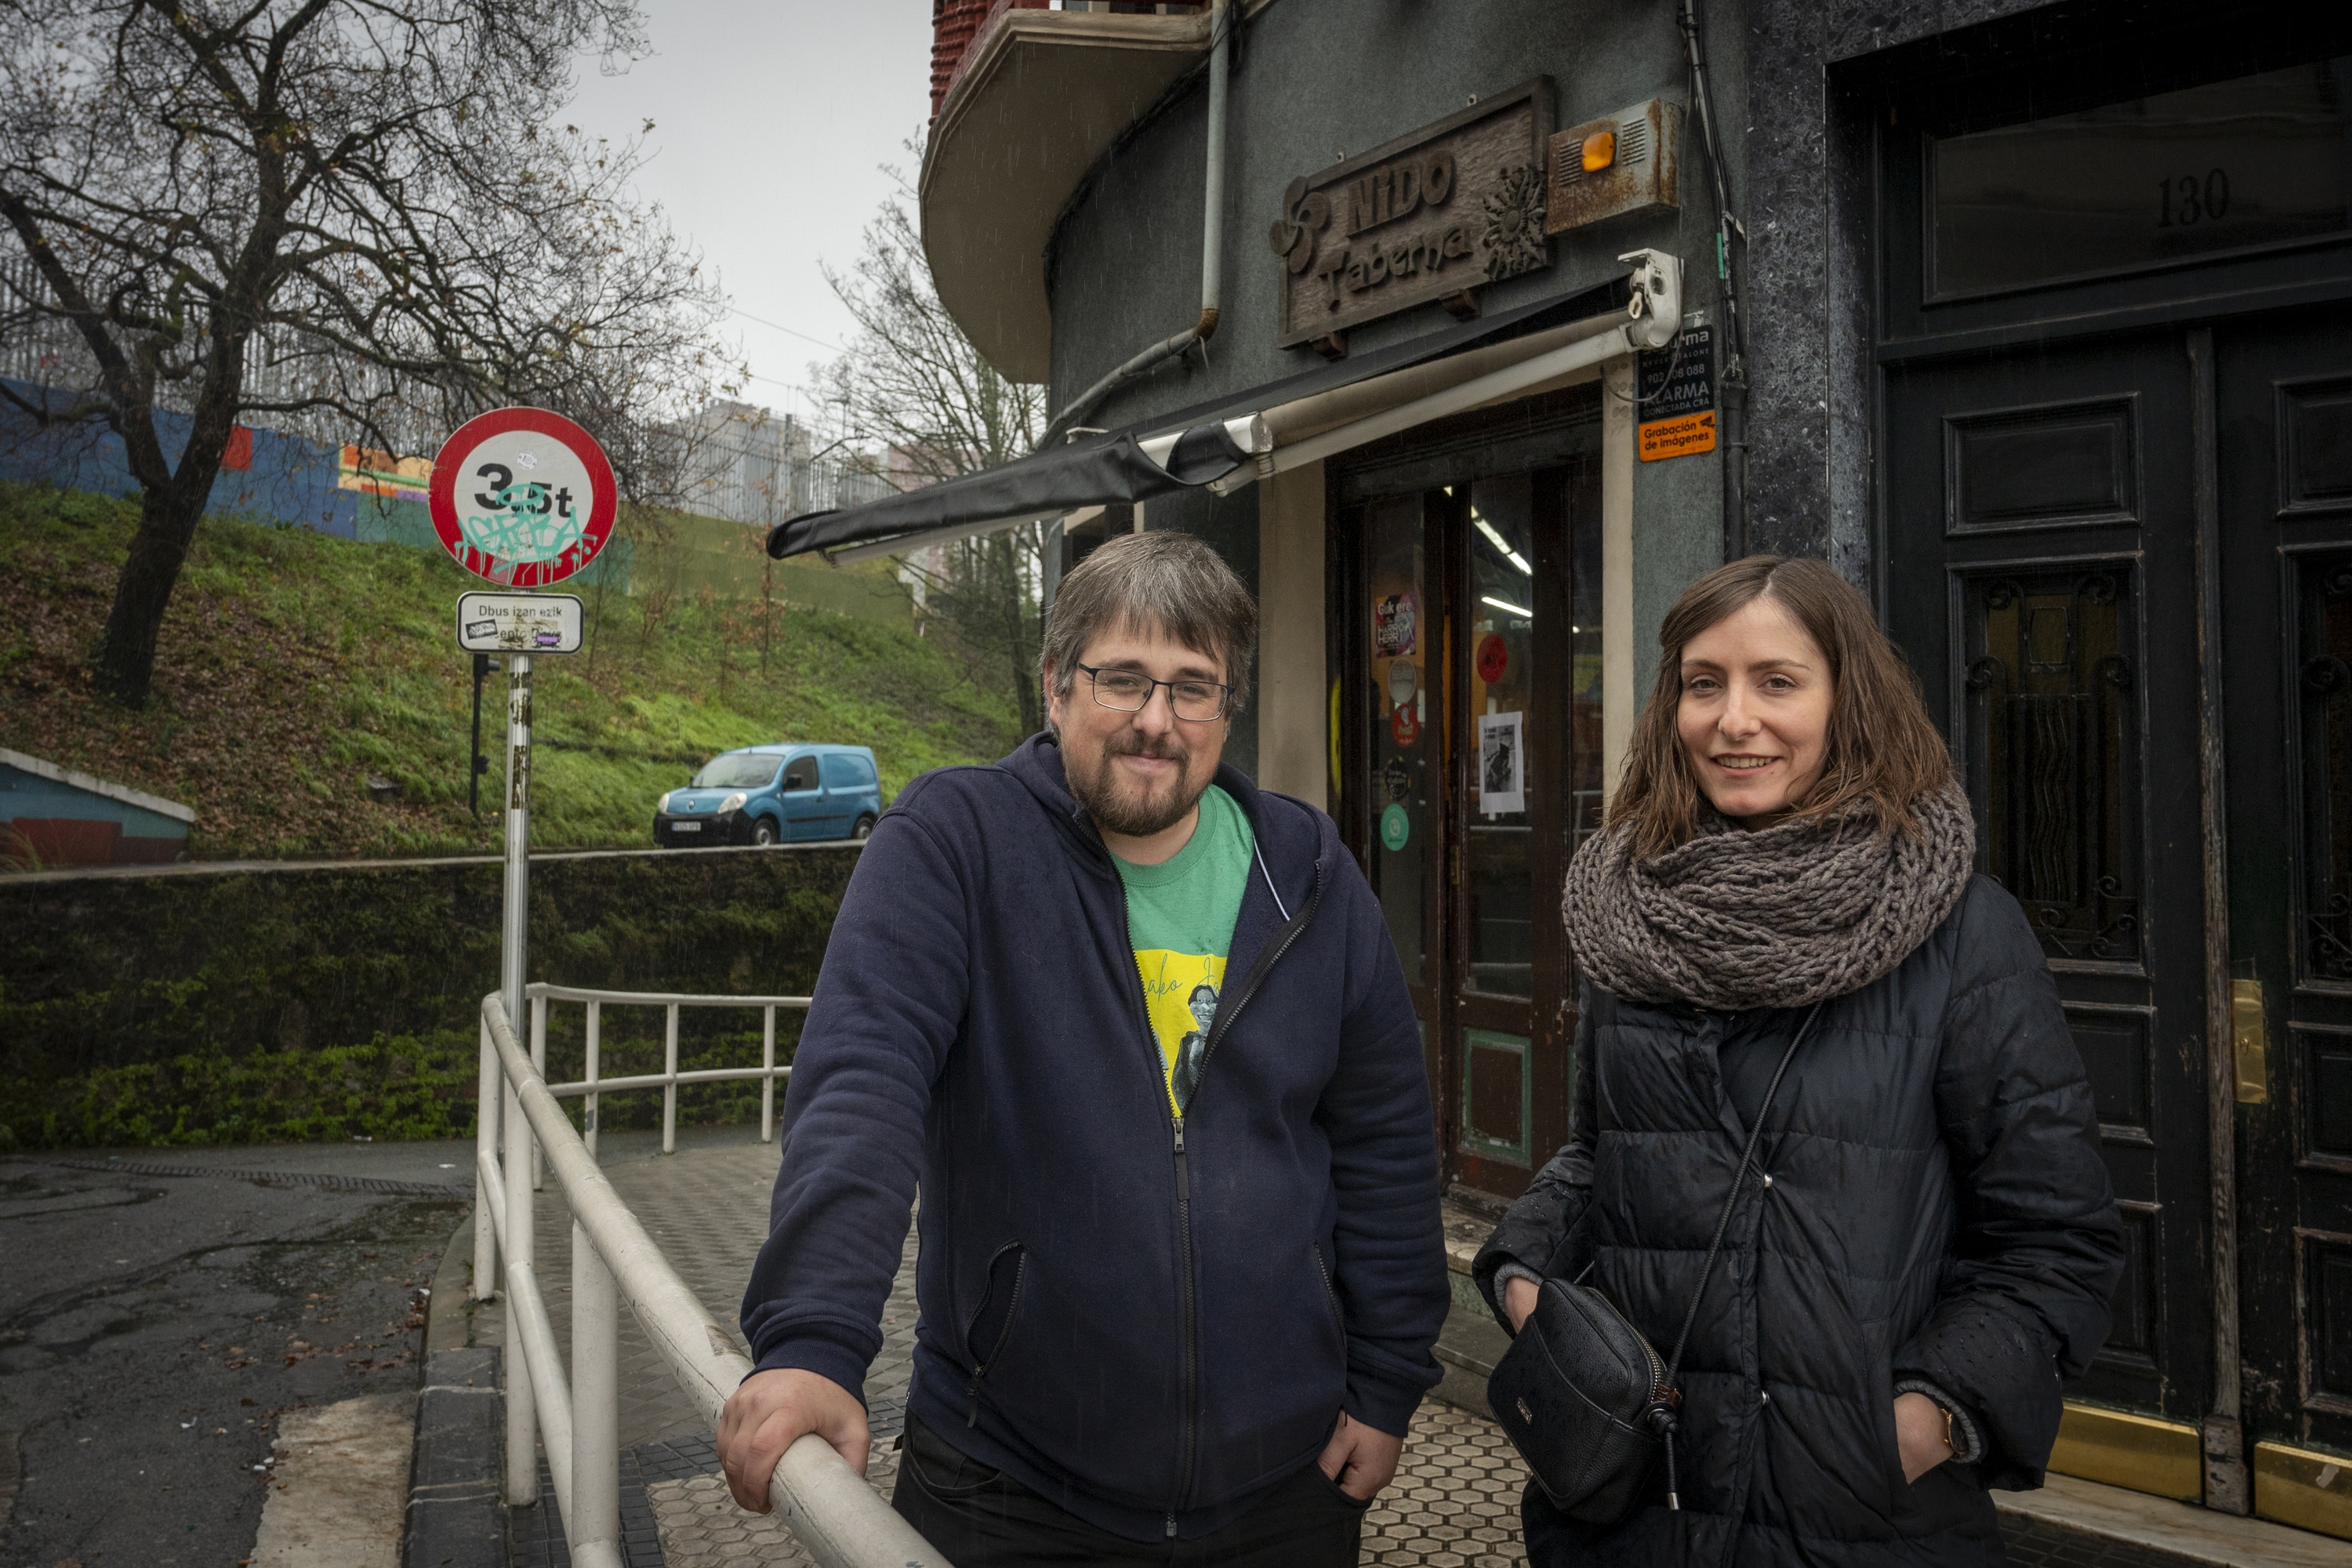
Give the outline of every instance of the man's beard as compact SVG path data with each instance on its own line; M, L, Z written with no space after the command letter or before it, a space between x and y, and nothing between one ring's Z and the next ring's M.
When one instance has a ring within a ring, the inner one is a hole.
M1082 779L1072 772L1067 777L1069 787L1100 830L1130 837L1150 837L1173 826L1193 809L1208 781L1196 786L1189 785L1190 752L1164 742L1117 740L1107 742L1092 779ZM1176 780L1162 793L1143 796L1121 788L1114 770L1115 759L1125 754L1155 757L1175 762L1180 769Z

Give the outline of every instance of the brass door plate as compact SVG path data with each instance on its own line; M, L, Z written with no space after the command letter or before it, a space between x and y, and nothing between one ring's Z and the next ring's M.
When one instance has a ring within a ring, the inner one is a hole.
M2158 1496L2193 1502L2201 1500L2203 1487L2201 1439L2199 1428L2150 1416L2067 1402L2048 1468L2056 1473Z
M2336 1537L2352 1537L2352 1460L2341 1456L2304 1449L2273 1442L2259 1442L2254 1448L2254 1512L2263 1518Z
M2259 981L2240 979L2231 981L2231 1010L2237 1101L2242 1104L2262 1104L2267 1102L2267 1035L2263 989Z

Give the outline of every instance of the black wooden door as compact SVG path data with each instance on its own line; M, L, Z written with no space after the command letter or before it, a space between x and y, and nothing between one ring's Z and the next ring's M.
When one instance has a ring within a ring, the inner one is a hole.
M2230 950L2237 1039L2242 1348L2247 1436L2352 1449L2352 310L2340 307L2215 331L2231 907Z
M2114 1298L2114 1331L2078 1395L2192 1424L2203 1417L2210 1382L2210 1302L2202 1262L2209 1233L2193 458L2185 336L2177 331L1889 367L1882 488L1889 552L1884 616L1922 679L1931 710L1951 741L1978 816L1979 867L2017 896L2040 934L2095 1089L2105 1156L2125 1217L2128 1267Z

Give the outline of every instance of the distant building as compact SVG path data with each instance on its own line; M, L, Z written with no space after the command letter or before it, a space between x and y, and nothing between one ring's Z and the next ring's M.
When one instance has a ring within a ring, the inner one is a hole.
M190 806L0 747L0 863L20 869L52 869L67 867L165 863L181 858L195 813Z

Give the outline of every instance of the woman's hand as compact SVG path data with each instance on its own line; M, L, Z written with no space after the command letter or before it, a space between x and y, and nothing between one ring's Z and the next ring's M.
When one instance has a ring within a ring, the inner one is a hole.
M1516 1276L1507 1281L1504 1298L1504 1310L1514 1331L1517 1331L1537 1306L1539 1294L1538 1286L1527 1279Z
M1923 1394L1909 1391L1895 1397L1894 1407L1900 1458L1906 1481L1914 1483L1923 1475L1953 1457L1953 1449L1948 1436L1948 1415L1932 1400Z

